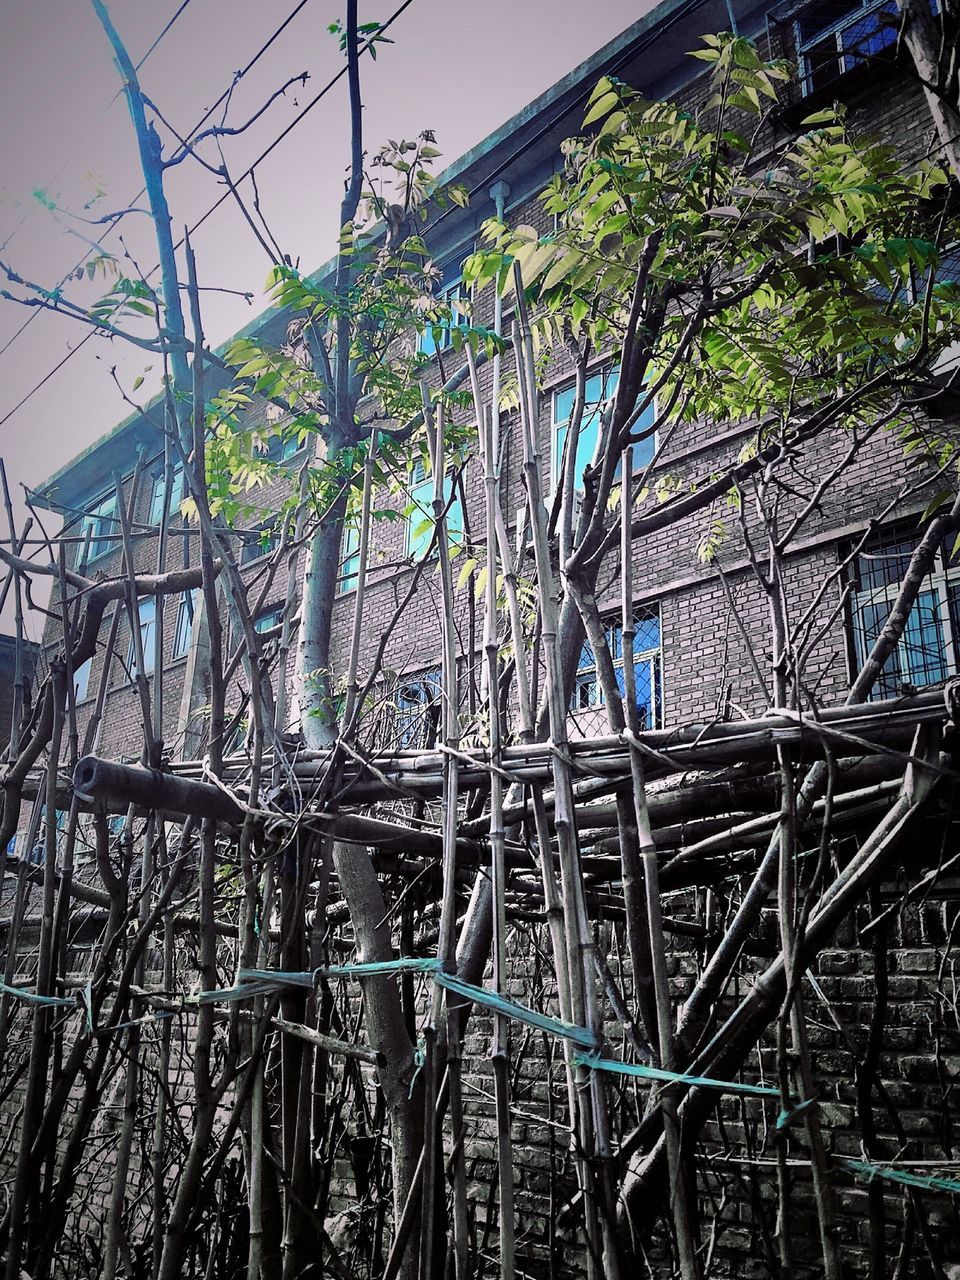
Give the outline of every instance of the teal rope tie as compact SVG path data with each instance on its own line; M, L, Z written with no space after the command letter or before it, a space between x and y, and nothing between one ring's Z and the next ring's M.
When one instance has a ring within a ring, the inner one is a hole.
M618 1060L602 1058L595 1054L576 1053L575 1059L579 1064L595 1070L601 1070L623 1075L661 1081L670 1084L680 1084L710 1088L747 1095L780 1098L779 1089L674 1072L640 1064L626 1063ZM809 1102L801 1105L809 1106Z
M598 1047L598 1038L593 1031L577 1025L564 1022L522 1005L485 988L475 986L452 974L439 971L434 974L434 981L443 987L494 1011L529 1026L568 1040L589 1050L596 1051Z
M877 1177L896 1182L908 1186L923 1189L944 1191L960 1195L960 1180L941 1177L921 1175L890 1166L851 1159L843 1159L838 1162L859 1177L870 1181Z
M74 997L56 997L41 995L21 987L12 986L0 981L0 993L5 994L28 1003L51 1007L64 1007L77 1008L77 1002Z

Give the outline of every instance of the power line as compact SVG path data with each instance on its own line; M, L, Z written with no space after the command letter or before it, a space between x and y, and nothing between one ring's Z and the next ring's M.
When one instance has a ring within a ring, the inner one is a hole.
M347 73L346 64L314 97L260 155L232 184L234 188L253 174L255 169L289 134L319 102ZM0 428L41 389L83 346L97 332L92 328L77 345L73 348L0 420ZM361 54L384 32L392 25L414 1L405 0L394 12L360 48ZM233 193L227 189L188 230L188 234L193 234ZM204 117L204 122L226 96L228 89ZM146 280L158 270L159 263L146 273ZM288 22L303 6L308 0L301 0ZM182 237L174 247L179 248L183 243ZM99 243L106 237L106 231Z
M238 80L244 76L268 50L310 0L299 0L289 15L240 71L236 75L230 85L206 111L200 119L185 136L188 141L198 132L225 101ZM191 1L183 0L179 8L138 63L137 70L141 67L163 37ZM4 354L41 312L33 310L24 322L0 349L0 357ZM60 287L84 264L89 255L86 251L76 264L61 280ZM51 185L79 151L82 142L60 167L57 173L51 181ZM116 224L110 224L95 242L100 247L109 234L116 229ZM143 194L146 188L142 188L126 203L125 208L133 207ZM121 88L95 122L94 128L122 93ZM7 242L13 237L26 219L26 215ZM73 350L79 350L86 338ZM7 419L8 415L0 421L0 427ZM84 142L89 139L91 130L87 133ZM56 368L62 367L63 360Z
M123 94L122 88L117 90L78 143L60 165L46 186L47 189L53 185L90 139L93 132ZM182 0L182 2L140 59L136 64L136 70L140 70L165 36L192 0ZM32 211L28 210L14 229L4 242L4 250L29 218ZM0 356L26 326L24 325L0 351Z

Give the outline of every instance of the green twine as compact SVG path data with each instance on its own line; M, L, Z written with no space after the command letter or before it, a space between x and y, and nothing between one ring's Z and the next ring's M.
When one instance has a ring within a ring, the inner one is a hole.
M676 1084L694 1085L755 1096L780 1097L778 1089L679 1073L640 1064L626 1063L618 1060L602 1058L594 1054L576 1053L575 1060L580 1064L589 1068Z
M0 993L5 994L29 1003L52 1007L76 1007L76 1000L71 997L60 997L44 996L20 987L10 986L0 980Z
M878 1164L850 1159L843 1159L839 1162L856 1175L869 1181L876 1177L887 1179L907 1186L931 1190L941 1190L960 1195L960 1181L942 1177L921 1175L887 1165Z
M561 1021L510 1000L496 993L469 983L454 975L439 971L434 974L434 982L477 1003L534 1028L569 1040L590 1050L597 1050L598 1037L589 1029Z

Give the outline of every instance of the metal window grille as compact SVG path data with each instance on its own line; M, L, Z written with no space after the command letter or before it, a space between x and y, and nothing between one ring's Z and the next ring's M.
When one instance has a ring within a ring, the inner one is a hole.
M659 728L663 722L661 622L658 606L647 606L637 609L634 616L633 662L638 710L642 729ZM594 737L607 731L604 694L598 677L595 655L588 641L584 641L581 649L570 708L571 730L583 738ZM622 626L618 620L611 620L604 625L605 638L610 651L619 692L623 695L625 687L623 670L625 658Z
M911 686L919 688L941 682L958 670L958 640L960 636L960 558L954 558L952 535L938 549L932 570L924 582L908 618L900 641L885 663L871 696L875 699L897 697ZM859 669L886 623L911 556L922 534L916 532L893 529L882 531L868 542L856 562L854 589L850 599L855 658Z
M395 741L397 749L425 748L435 742L442 694L440 669L438 667L400 678L394 695L395 716Z

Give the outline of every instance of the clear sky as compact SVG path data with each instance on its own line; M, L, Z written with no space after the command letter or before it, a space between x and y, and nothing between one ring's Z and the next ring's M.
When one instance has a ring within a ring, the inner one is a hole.
M107 229L104 248L150 271L156 261L149 218L134 210L112 231L97 219L130 205L141 186L133 134L109 48L89 0L3 0L0 15L0 259L24 277L51 289L95 252L91 247ZM395 42L364 63L365 145L370 149L430 127L436 132L442 168L654 6L647 0L414 0L388 32ZM140 72L142 86L175 131L187 135L281 24L289 24L233 92L227 124L242 124L289 78L307 71L310 79L287 90L246 135L223 141L230 173L239 174L274 140L343 65L336 40L326 28L342 11L330 0L112 0L111 15L135 62L149 52ZM20 486L43 481L128 413L117 382L130 394L137 375L146 375L137 400L155 389L155 361L121 342L94 336L72 355L88 331L79 323L0 300L0 435L0 449L21 520ZM318 265L333 253L348 149L345 78L314 107L256 170L260 205L281 248L304 267ZM250 321L265 304L261 291L270 263L230 198L194 234L208 338L216 344ZM189 160L167 173L174 229L193 224L224 192L218 178ZM64 292L87 305L105 290L102 276L92 281L71 279ZM386 20L402 0L360 0L360 21ZM9 607L0 621L0 631L13 626ZM204 155L216 165L217 149L208 142ZM230 290L255 295L252 305Z

